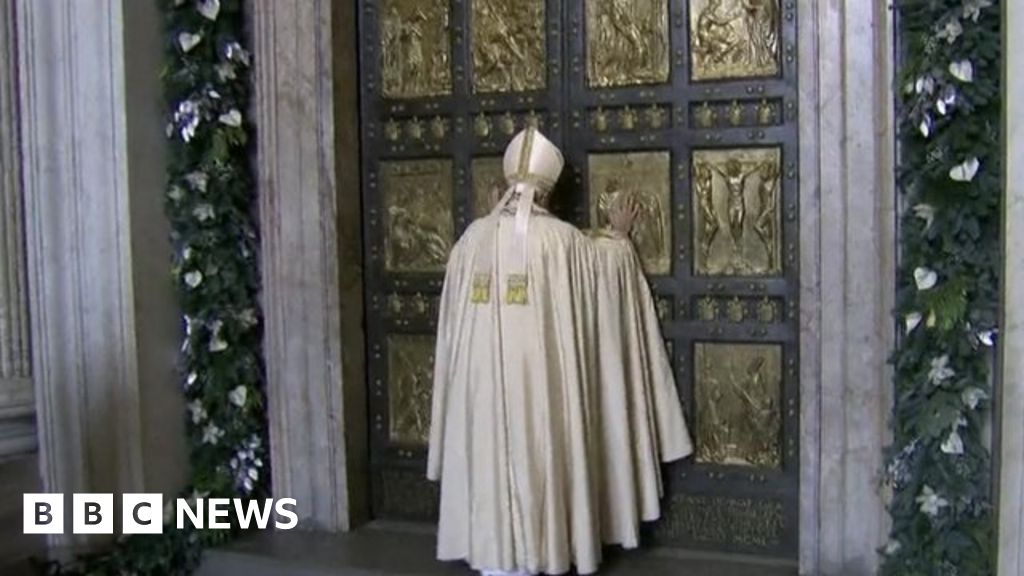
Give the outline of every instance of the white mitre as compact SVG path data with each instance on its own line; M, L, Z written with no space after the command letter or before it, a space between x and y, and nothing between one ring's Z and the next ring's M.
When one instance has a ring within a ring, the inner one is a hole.
M564 167L564 159L560 150L534 127L530 127L515 136L509 145L504 156L503 168L507 183L521 193L526 193L529 188L534 188L538 196L543 197L553 189Z

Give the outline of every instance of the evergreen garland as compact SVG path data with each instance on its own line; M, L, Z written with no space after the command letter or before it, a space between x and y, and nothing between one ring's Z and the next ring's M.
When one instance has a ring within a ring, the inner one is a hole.
M265 498L270 493L260 315L257 214L248 143L253 129L244 116L249 109L251 85L251 56L242 46L245 28L243 0L159 0L165 16L166 65L162 73L168 110L166 135L170 142L166 211L172 226L171 240L174 246L173 277L179 292L185 337L181 350L183 392L188 403L187 423L190 447L191 479L184 498ZM173 498L164 509L164 534L120 537L111 551L81 558L70 566L48 565L50 574L164 576L189 574L199 566L203 547L228 540L237 530L214 530L176 529Z
M894 441L887 455L886 482L892 494L889 510L893 523L889 542L883 551L883 575L993 575L995 545L992 500L992 460L986 444L986 420L990 412L992 362L997 332L1000 266L1001 170L1000 14L997 0L896 0L901 47L901 77L899 185L902 201L897 309L902 334L892 360L895 370L895 404L892 425Z

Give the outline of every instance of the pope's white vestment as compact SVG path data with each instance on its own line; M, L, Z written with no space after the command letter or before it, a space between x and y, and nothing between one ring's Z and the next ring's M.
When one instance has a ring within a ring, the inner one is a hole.
M597 571L603 543L637 547L641 522L659 518L662 490L659 464L689 456L692 448L650 291L630 240L609 233L588 235L542 210L534 201L551 189L563 165L560 152L532 128L513 139L505 162L510 188L492 214L473 223L454 246L447 268L438 324L428 477L442 482L437 556L443 560L466 560L474 569L560 574L575 568L581 575Z

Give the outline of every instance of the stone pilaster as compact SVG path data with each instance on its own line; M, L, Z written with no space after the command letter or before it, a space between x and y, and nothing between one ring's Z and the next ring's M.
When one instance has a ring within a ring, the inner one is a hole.
M13 0L0 0L0 456L29 451L35 448L33 392L31 378L28 306L26 282L24 232L17 116L17 58Z
M1024 217L1024 51L1024 37L1019 33L1024 27L1024 4L1012 1L1001 3L1004 14L1004 59L1005 147L1005 195L1004 234L1005 257L1003 283L1004 300L1003 305L1004 315L1001 338L1002 354L1000 440L1000 485L998 501L999 535L998 574L1003 576L1024 574L1024 434L1024 331Z
M46 492L129 492L173 489L184 474L183 411L174 376L174 358L182 334L171 293L169 271L164 282L146 265L166 267L170 255L166 221L161 212L164 169L159 74L162 46L161 20L154 3L117 0L16 0L20 116L33 371L39 429L41 474ZM79 544L83 541L69 535L50 539L53 545Z
M893 151L892 36L891 14L883 3L846 0L832 2L798 1L800 24L801 158L801 341L802 425L800 573L805 574L872 574L877 570L877 548L885 539L887 530L883 499L876 480L887 438L886 418L891 407L891 382L886 360L893 342L894 324L889 314L894 300L895 218Z
M257 73L256 95L260 210L261 215L266 358L274 490L277 496L296 498L302 527L334 531L348 529L365 507L366 457L361 294L358 164L355 3L325 0L253 0L254 48Z

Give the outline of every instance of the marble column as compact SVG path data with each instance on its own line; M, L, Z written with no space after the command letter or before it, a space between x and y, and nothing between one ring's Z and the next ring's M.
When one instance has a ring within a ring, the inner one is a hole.
M13 0L0 0L0 457L32 451L35 447L34 405L30 365L29 325L25 266L24 231L17 116L17 58Z
M799 0L800 59L802 319L801 326L802 429L800 570L802 574L841 575L874 574L878 564L877 547L886 539L887 519L876 479L887 438L887 418L891 405L891 378L886 360L893 343L894 323L890 315L894 299L895 231L892 65L892 16L885 3L844 0L826 2Z
M155 3L118 0L16 0L20 112L33 370L39 428L41 474L46 492L169 492L178 488L185 475L184 412L174 364L182 330L175 304L169 270L168 224L162 213L164 160L163 112L159 76L163 46L162 22ZM51 538L51 545L86 544L86 540L68 535Z
M1019 32L1024 29L1024 6L1019 2L1005 2L1001 4L1004 14L1003 30L1005 127L1005 194L1004 237L1005 255L1003 285L1002 364L1001 424L1000 453L1000 487L998 501L999 533L998 574L1004 576L1024 574L1024 423L1024 302L1024 181L1024 37Z

